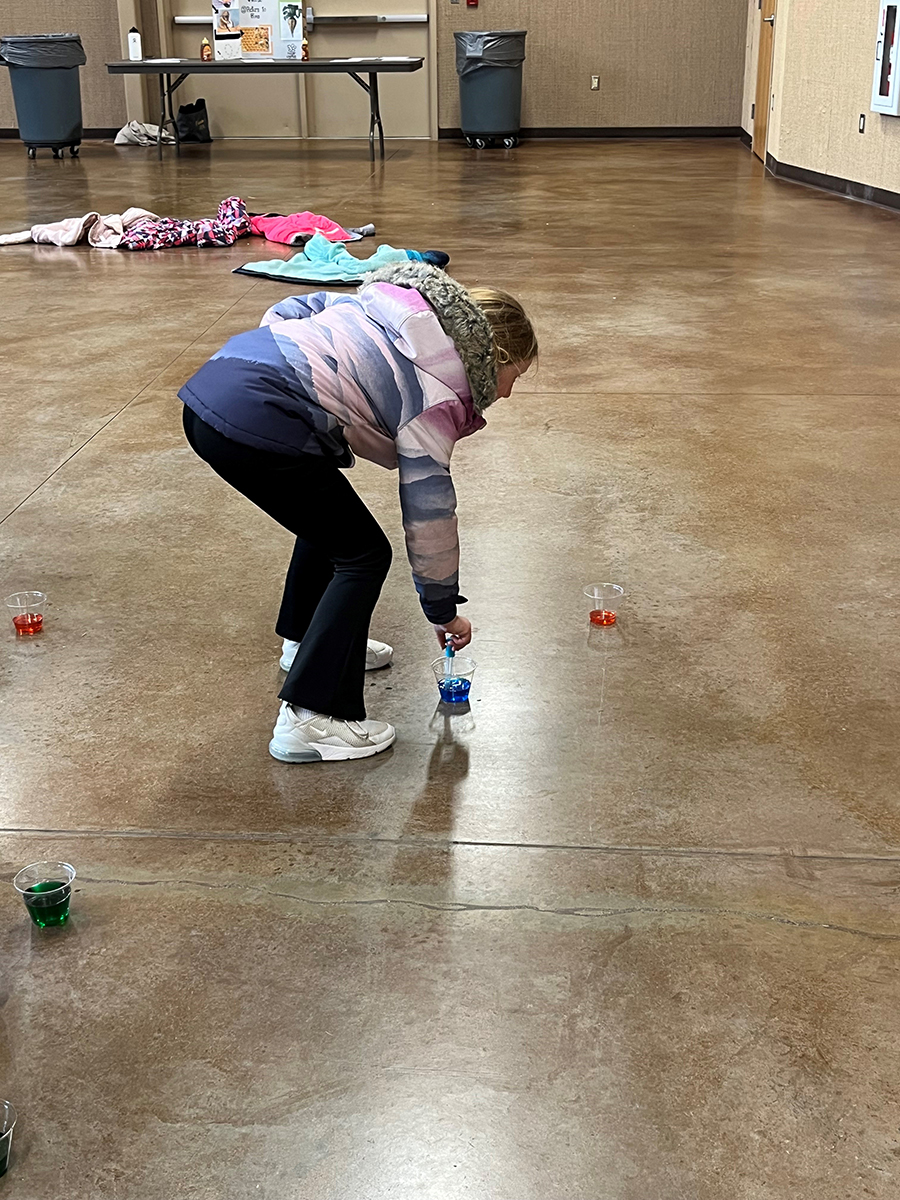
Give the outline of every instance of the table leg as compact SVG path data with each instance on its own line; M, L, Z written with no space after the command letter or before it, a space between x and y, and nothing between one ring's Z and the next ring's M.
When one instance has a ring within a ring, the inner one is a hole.
M370 103L369 150L370 159L374 161L375 130L377 126L379 137L380 156L384 160L384 136L380 110L377 73L370 72L368 76L368 85L356 72L350 71L349 75L369 95Z
M158 158L162 160L162 135L166 119L166 96L164 75L161 72L158 77L159 82L160 102L160 113L157 140Z
M180 156L180 141L178 129L173 106L173 94L179 83L172 87L171 76L166 75L166 89L168 100L168 119L172 126L173 133L175 140L176 154Z
M375 157L374 148L374 137L376 120L375 117L375 100L371 85L372 81L372 76L370 73L368 86L363 85L368 94L370 102L370 120L368 138L370 160L374 162Z
M377 73L370 73L369 78L370 104L371 111L372 133L370 133L370 139L372 143L372 155L374 159L374 127L377 123L379 138L380 158L385 159L384 135L380 109L378 78Z

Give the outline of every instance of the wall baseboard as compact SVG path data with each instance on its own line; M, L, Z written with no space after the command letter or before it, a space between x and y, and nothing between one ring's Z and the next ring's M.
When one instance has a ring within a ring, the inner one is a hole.
M900 193L860 183L840 177L814 171L778 161L771 154L767 153L765 162L766 170L776 177L840 195L847 198L900 211Z
M114 138L120 127L97 127L83 129L83 138L86 140L109 139ZM19 129L7 127L0 127L0 139L19 139Z
M542 127L521 129L520 134L525 139L646 139L697 138L738 138L743 131L740 126L711 126L661 127ZM460 128L439 128L439 138L460 140L465 136Z
M753 138L751 133L741 128L739 136L740 140L745 147L752 150L752 144Z

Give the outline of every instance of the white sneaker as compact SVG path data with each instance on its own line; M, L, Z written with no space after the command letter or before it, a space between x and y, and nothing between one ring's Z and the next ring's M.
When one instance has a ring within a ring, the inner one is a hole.
M269 746L269 753L279 761L291 763L350 760L372 756L389 748L395 740L396 730L389 724L372 720L346 721L317 713L304 721L289 703L283 701Z
M387 666L392 662L393 648L387 644L369 638L367 643L366 666L367 671L379 669ZM289 671L301 643L284 638L283 642L282 653L279 665L285 671Z

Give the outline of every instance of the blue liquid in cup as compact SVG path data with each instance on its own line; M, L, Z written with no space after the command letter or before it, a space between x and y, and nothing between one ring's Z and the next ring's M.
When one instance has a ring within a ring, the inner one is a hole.
M468 699L471 683L469 679L446 677L438 680L438 685L441 697L444 702L453 703L464 701Z

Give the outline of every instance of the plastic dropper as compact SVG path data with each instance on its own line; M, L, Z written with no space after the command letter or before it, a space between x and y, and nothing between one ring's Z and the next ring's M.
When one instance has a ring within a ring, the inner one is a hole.
M453 647L452 640L453 635L449 633L445 633L445 668L444 673L446 678L452 675L452 661L455 655L455 651Z

